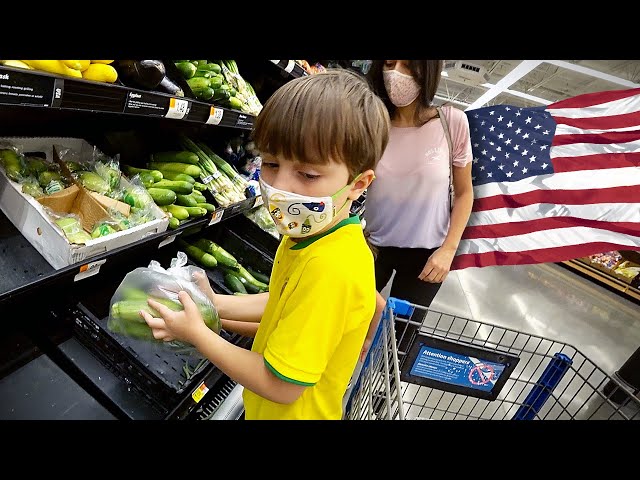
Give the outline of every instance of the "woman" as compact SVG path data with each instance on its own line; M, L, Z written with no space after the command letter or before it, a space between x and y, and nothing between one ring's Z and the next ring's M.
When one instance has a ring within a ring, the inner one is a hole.
M452 147L451 152L442 122L433 101L441 75L443 60L374 60L368 75L371 85L384 102L389 112L392 126L388 145L375 170L376 179L368 189L364 216L370 244L377 250L376 267L376 287L379 293L386 286L395 270L395 275L389 295L428 307L446 278L471 211L473 200L471 169L472 153L468 121L464 112L451 106L441 107L448 125ZM400 344L406 347L413 332L406 332ZM449 194L452 182L455 200L452 209ZM453 168L450 167L450 152L453 156Z

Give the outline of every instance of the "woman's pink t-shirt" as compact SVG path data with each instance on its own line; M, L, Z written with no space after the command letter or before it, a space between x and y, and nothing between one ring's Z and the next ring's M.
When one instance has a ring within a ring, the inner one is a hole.
M441 120L436 117L420 127L391 127L389 143L375 170L376 178L368 189L364 216L371 243L376 246L387 246L411 248L435 248L441 246L448 232L450 216L449 195L449 148ZM453 150L453 164L458 167L465 167L472 159L468 120L464 112L454 107L447 106L442 109L449 126Z

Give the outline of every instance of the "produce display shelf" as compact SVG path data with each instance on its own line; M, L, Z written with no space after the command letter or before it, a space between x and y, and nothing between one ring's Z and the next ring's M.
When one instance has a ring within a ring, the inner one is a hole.
M577 259L560 262L560 264L589 278L595 281L627 296L627 297L636 301L640 301L640 289L636 288L621 280L612 276L601 270L595 268L588 264Z
M217 106L186 97L180 97L160 92L137 89L115 84L111 84L58 76L44 72L0 66L0 105L48 108L143 116L174 119L202 124L208 124L249 130L253 128L255 116L235 110Z
M84 261L57 270L50 266L40 254L0 211L0 271L4 273L0 277L0 307L6 302L22 299L31 293L36 294L41 288L46 286L48 290L69 288L75 282L88 276L78 276L88 265L106 261L93 273L98 273L99 268L108 268L111 263L115 264L126 261L142 249L160 248L171 243L185 231L194 228L205 228L252 209L260 197L249 197L247 199L224 208L219 208L210 215L187 222L175 229L148 236L142 239L93 257Z
M274 64L294 78L298 78L299 77L308 75L306 71L298 63L293 60L271 60Z

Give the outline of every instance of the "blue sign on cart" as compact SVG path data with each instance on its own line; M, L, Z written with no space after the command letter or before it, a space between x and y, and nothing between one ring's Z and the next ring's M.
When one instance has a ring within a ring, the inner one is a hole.
M487 348L465 343L455 342L436 337L418 334L409 348L401 369L401 380L406 382L430 387L445 391L491 400L495 399L515 368L519 361L519 357L510 353Z
M504 370L505 365L470 356L456 354L423 345L416 358L410 371L412 375L479 390L491 391Z

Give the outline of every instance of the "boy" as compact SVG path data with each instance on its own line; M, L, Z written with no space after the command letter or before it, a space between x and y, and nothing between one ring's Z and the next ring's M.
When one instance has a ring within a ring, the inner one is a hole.
M352 71L335 69L289 81L268 99L255 124L253 139L262 156L261 193L265 204L283 237L275 257L268 293L240 296L214 294L204 277L198 283L212 299L227 330L255 337L251 352L229 343L206 327L189 295L182 291L179 296L185 311L174 312L151 300L149 304L163 316L157 319L141 312L157 339L179 339L190 343L231 378L244 386L245 419L342 419L342 399L359 356L376 307L376 294L373 256L365 241L359 217L349 215L351 203L360 196L374 178L373 170L388 142L390 121L384 104L369 88L365 80Z

